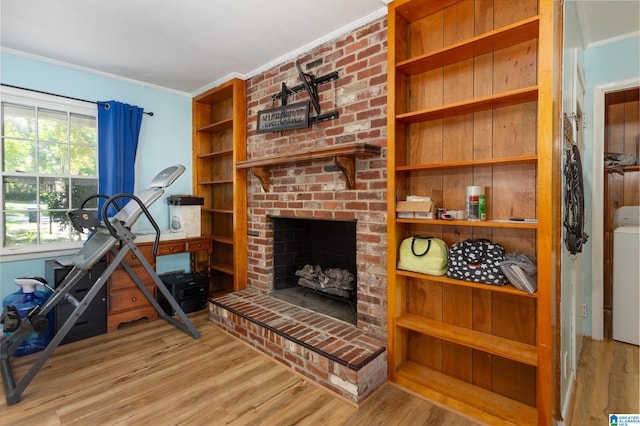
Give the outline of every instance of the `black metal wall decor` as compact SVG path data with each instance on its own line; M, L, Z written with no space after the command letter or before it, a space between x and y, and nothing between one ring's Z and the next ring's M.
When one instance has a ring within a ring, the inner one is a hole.
M258 112L257 128L256 133L267 133L306 127L314 123L335 119L339 117L338 111L322 114L320 107L317 86L338 79L338 71L316 78L314 75L303 72L298 60L295 62L302 84L289 88L288 89L283 81L280 93L272 95L272 99L281 99L281 106L264 110ZM288 105L288 97L301 91L304 90L308 93L310 100ZM313 105L316 115L309 118L309 102Z

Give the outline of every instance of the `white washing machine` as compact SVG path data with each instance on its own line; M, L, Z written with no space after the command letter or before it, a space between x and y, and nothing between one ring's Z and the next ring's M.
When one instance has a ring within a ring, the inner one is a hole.
M626 206L617 209L614 214L613 257L613 339L640 346L640 206Z

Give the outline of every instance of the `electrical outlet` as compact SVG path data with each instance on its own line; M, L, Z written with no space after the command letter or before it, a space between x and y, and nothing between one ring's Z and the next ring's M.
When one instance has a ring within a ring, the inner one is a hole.
M582 318L586 318L587 316L587 308L586 304L583 303L581 306L581 314L580 314Z

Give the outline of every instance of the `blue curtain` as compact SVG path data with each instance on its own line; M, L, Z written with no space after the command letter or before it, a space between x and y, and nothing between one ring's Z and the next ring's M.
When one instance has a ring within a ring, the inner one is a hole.
M135 169L135 159L143 113L143 108L114 101L99 102L98 103L98 137L99 171L98 193L110 196L120 193L133 193L134 189ZM100 208L105 203L103 199L99 204ZM110 209L109 216L115 213ZM124 199L122 204L127 204Z

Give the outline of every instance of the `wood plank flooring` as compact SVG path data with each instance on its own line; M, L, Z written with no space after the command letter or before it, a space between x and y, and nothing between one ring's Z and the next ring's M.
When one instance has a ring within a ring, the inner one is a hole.
M0 385L0 425L179 425L473 425L479 423L406 392L391 384L385 384L359 407L310 382L261 353L252 349L208 323L207 310L190 316L203 337L195 340L161 320L145 324L137 324L121 330L59 347L23 394L21 403L11 406L6 405L4 390ZM601 342L586 339L580 359L573 410L568 425L608 425L608 413L640 413L639 347L609 340ZM16 381L20 379L33 359L34 355L12 359Z
M574 404L568 424L578 426L605 425L609 424L608 414L636 414L640 412L639 346L632 345L611 340L597 341L585 338L583 348L580 356L577 375Z
M190 316L203 337L195 340L161 320L130 326L117 331L59 347L22 395L22 402L7 407L3 388L0 392L0 425L176 425L180 424L197 425L473 425L479 423L408 393L391 384L385 384L359 407L312 383L261 353L254 350L208 323L206 310ZM12 358L16 382L20 379L35 357Z

